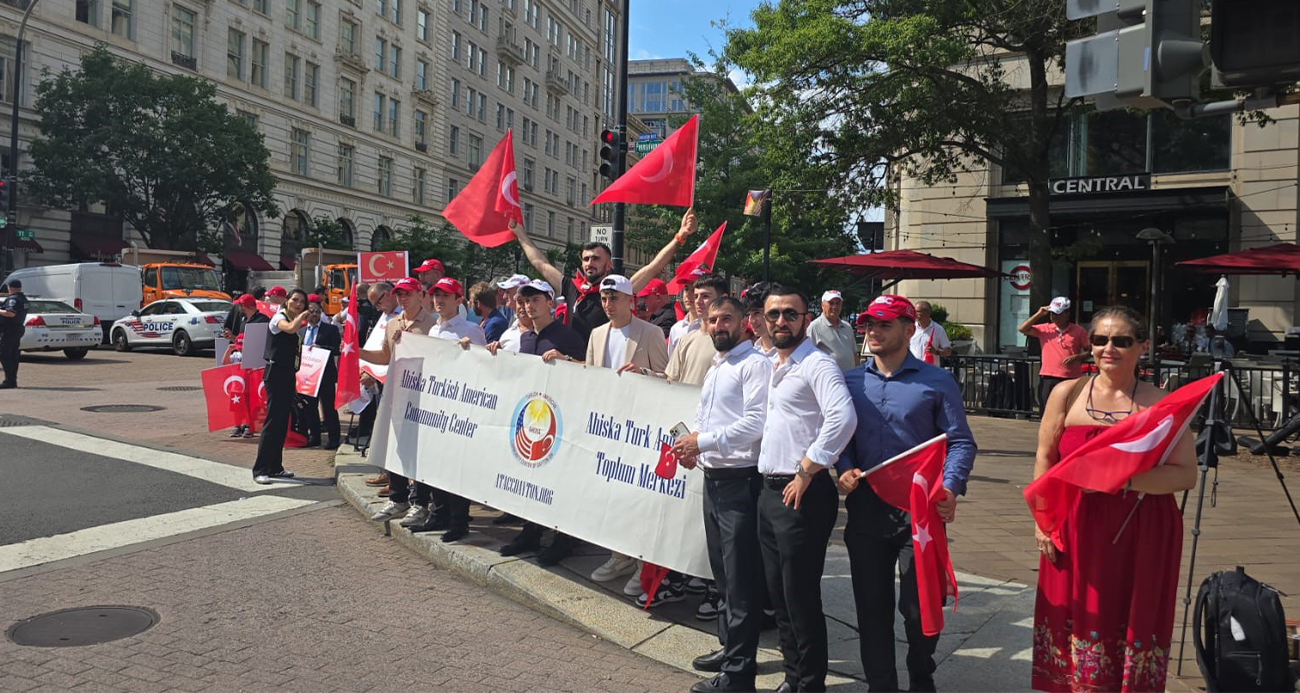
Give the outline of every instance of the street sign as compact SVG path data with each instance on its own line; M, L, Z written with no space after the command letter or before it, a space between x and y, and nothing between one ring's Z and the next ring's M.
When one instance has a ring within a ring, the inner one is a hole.
M16 238L19 240L34 240L34 230L30 229L15 229Z
M634 148L637 153L644 154L651 151L661 143L660 139L652 141L639 141L635 143Z
M593 225L590 230L590 238L591 242L605 243L608 247L612 242L613 225Z
M8 224L8 218L4 216L0 216L0 229L5 228Z
M658 140L659 138L659 134L655 132L651 132L649 133L642 133L638 135L638 141L642 142Z

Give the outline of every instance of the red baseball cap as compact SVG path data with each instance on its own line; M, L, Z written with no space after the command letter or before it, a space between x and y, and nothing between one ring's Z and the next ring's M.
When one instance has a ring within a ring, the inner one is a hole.
M916 321L917 317L915 308L911 301L901 295L884 294L872 301L867 308L863 315L869 318L874 318L882 320L890 320L903 317Z
M423 292L423 285L416 279L409 277L400 280L394 284L393 291L419 292Z
M312 293L307 296L308 303L323 303L322 296L319 294Z
M462 295L462 286L459 281L449 277L444 277L434 284L429 291L442 291L457 296Z
M664 296L668 295L667 284L660 279L655 278L650 280L644 288L636 296L642 298L655 295Z
M427 272L435 270L444 274L446 273L443 265L437 258L431 258L426 260L414 270L416 274Z
M250 307L255 307L257 302L255 298L250 294L245 293L241 295L232 302L234 305L238 305Z
M287 297L288 293L286 289L281 286L272 286L266 293L267 296Z

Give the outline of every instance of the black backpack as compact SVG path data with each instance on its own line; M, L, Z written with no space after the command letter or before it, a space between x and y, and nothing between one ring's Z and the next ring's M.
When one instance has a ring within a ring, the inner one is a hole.
M1274 691L1293 690L1288 660L1284 614L1277 590L1246 575L1241 566L1234 571L1220 571L1205 579L1198 592L1193 615L1195 649L1198 665L1206 681L1208 691Z

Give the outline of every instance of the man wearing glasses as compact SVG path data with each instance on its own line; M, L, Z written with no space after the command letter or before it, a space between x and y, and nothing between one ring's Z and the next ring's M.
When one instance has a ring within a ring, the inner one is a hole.
M1083 360L1090 353L1087 331L1079 325L1072 323L1069 313L1072 304L1068 298L1061 296L1053 299L1049 305L1042 307L1019 326L1018 331L1027 336L1041 341L1041 361L1039 391L1040 408L1045 406L1052 389L1061 382L1081 377ZM1045 316L1049 316L1049 323L1033 324Z
M824 691L828 662L827 629L822 607L821 587L827 544L838 513L838 495L827 469L834 464L852 436L857 419L842 371L833 358L816 347L807 336L808 299L795 288L774 286L768 291L763 314L776 350L768 391L768 414L757 468L763 479L758 504L758 532L766 579L778 626L786 678L777 691Z

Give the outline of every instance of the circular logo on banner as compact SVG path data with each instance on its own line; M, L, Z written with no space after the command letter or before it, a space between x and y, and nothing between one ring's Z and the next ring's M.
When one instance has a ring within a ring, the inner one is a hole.
M1031 274L1029 265L1022 264L1013 267L1009 273L1010 275L1009 282L1012 288L1023 291L1029 289L1031 285Z
M516 406L512 415L513 424L511 429L513 454L520 463L529 468L537 468L547 463L553 458L562 438L562 421L558 407L553 399L541 392L533 392L523 397Z

